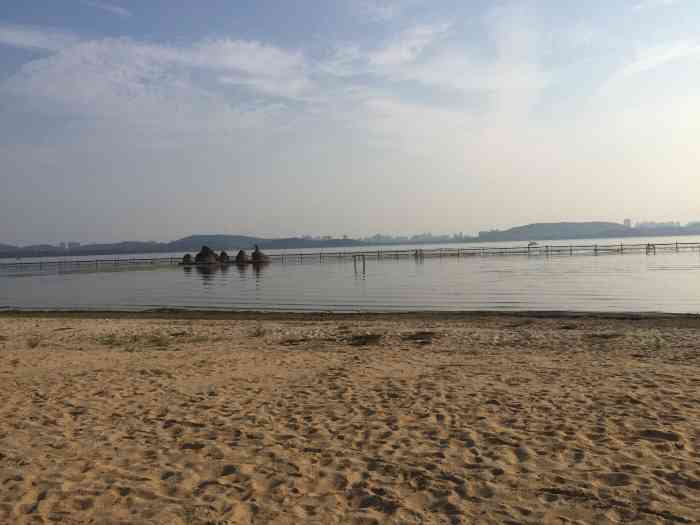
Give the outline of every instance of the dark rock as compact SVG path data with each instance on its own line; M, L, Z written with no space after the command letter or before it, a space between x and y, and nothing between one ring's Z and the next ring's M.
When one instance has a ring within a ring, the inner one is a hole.
M195 264L218 264L219 260L216 254L207 246L203 246L200 251L195 257Z
M245 250L240 250L237 254L235 258L236 265L237 264L247 264L249 261L248 255L246 254Z
M252 262L255 263L265 263L270 261L268 260L270 260L268 256L262 253L257 245L255 245L255 248L251 256Z
M189 265L193 264L194 262L193 258L191 254L188 253L184 255L182 260L182 264Z

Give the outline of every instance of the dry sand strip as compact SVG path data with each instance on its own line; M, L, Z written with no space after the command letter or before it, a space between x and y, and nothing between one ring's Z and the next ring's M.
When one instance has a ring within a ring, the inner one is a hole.
M411 523L590 524L614 523L679 524L700 522L700 319L689 317L662 317L438 315L377 316L191 315L29 315L4 314L0 323L0 523L123 524Z

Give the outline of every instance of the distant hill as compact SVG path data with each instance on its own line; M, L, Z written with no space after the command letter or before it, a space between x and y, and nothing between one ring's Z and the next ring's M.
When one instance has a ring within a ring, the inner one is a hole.
M630 229L621 224L610 222L560 222L558 223L538 223L515 227L502 231L497 230L485 232L479 232L479 241L516 241L570 239L606 237L614 237L623 235Z
M14 251L18 249L18 247L6 244L1 244L0 242L0 253L5 252L9 252Z
M266 240L261 238L237 235L229 235L217 234L215 235L193 235L174 241L165 244L167 251L197 251L203 246L207 246L215 250L226 250L234 248L245 249L250 249L256 244L263 244Z
M618 223L608 222L561 222L557 223L537 223L520 226L501 231L497 230L479 232L478 241L519 241L608 238L641 237L694 235L700 235L700 225L630 228Z

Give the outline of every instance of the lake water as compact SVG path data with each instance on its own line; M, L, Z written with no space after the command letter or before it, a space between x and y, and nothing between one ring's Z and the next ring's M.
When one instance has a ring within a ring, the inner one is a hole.
M88 271L58 272L54 270L35 272L0 270L0 308L136 310L165 307L204 309L310 311L451 311L474 310L519 311L538 310L667 312L700 313L700 253L696 251L652 255L634 254L563 257L530 257L526 256L406 259L368 259L364 274L360 265L356 272L352 260L318 262L314 257L302 262L273 263L260 268L234 266L214 269L164 266ZM554 241L550 244L613 244L620 241L604 240ZM651 239L651 242L700 242L700 237L676 239ZM647 240L624 239L625 243L643 243ZM493 243L497 246L524 245L520 243ZM492 243L461 245L465 247L488 246Z

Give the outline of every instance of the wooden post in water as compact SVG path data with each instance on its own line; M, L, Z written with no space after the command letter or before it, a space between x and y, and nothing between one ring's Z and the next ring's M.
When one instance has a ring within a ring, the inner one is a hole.
M364 275L366 268L366 258L364 254L362 255L363 273Z
M596 243L594 246L594 255L597 256L598 254L598 246Z
M570 255L573 256L573 248L570 244Z

